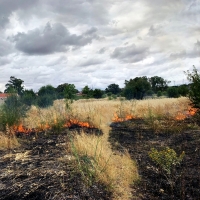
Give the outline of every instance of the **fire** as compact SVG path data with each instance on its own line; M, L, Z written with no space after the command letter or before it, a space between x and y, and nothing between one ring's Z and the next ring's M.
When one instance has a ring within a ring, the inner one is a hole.
M75 119L71 119L63 126L66 127L70 127L74 125L76 125L82 127L92 128L94 127L87 122L82 122Z
M115 122L121 122L133 119L137 118L136 117L132 115L128 115L124 117L125 118L119 117L115 112L113 119L111 119Z
M197 110L196 108L190 108L188 111L191 116L196 115L194 114L198 111Z
M197 113L197 109L193 108L190 107L187 111L183 113L179 112L178 113L176 117L174 118L177 120L183 120L192 116L195 115L196 111Z
M27 128L21 124L17 125L15 125L14 124L13 129L15 132L28 134L32 132L33 132L33 130L28 128Z
M14 132L18 133L22 133L29 134L35 132L39 132L47 130L50 130L51 129L53 125L56 125L58 123L57 120L54 120L54 123L53 122L52 126L49 123L42 123L37 126L38 127L33 129L27 128L22 124L22 123L18 125L14 125L13 128ZM87 122L82 122L78 120L74 119L69 119L64 125L63 123L63 128L69 128L75 125L76 126L89 128L93 128L95 127L91 125Z

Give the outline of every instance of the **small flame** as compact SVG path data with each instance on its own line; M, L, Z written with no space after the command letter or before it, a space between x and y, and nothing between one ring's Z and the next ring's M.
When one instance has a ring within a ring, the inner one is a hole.
M183 112L178 112L177 116L174 118L177 120L183 120L192 116L195 115L196 111L197 113L197 109L193 108L189 108L186 112L182 113Z
M13 129L15 132L28 134L32 132L34 130L25 127L25 126L22 125L22 123L18 125L14 125L13 128Z
M18 125L14 125L13 128L14 132L18 133L22 133L29 134L35 132L39 132L47 130L49 130L53 127L52 126L57 124L58 123L56 119L55 118L53 125L51 126L50 124L46 123L42 123L37 126L37 128L33 129L26 128L22 123ZM81 127L93 128L95 127L91 125L87 122L82 122L78 120L74 119L69 119L63 126L63 128L69 128L75 125Z
M74 125L76 125L82 127L92 128L94 127L87 122L82 122L75 119L71 119L63 126L66 127L70 127Z
M112 120L115 122L121 122L133 119L137 118L136 117L132 115L128 115L123 118L118 116L117 113L114 113L114 116Z

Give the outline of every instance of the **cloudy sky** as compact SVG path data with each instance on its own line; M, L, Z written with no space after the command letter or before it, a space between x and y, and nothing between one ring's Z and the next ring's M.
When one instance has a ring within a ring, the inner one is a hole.
M124 86L124 81L137 76L144 76L151 77L157 75L169 80L174 84L181 84L187 81L183 71L187 70L191 70L194 64L199 71L200 67L200 0L83 0L0 0L0 92L5 89L5 85L12 75L25 81L24 84L27 89L33 89L36 91L42 86L50 84L56 87L60 84L65 83L73 83L80 90L86 85L92 88L98 88L105 89L109 84L114 83Z

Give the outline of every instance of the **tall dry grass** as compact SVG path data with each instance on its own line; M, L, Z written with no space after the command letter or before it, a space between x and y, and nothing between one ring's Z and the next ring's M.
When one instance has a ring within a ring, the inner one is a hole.
M83 133L80 135L77 134L73 140L73 144L76 152L79 156L79 158L86 156L92 161L92 169L95 176L96 181L99 181L103 183L107 186L107 188L113 192L113 199L130 199L131 195L131 190L130 185L134 183L135 180L138 180L138 174L136 165L131 159L128 153L122 155L115 153L111 150L110 144L105 139L105 138L92 135L87 135Z
M20 145L17 139L16 138L16 137L9 138L4 132L0 132L0 150L9 149L16 148L14 147L19 147Z

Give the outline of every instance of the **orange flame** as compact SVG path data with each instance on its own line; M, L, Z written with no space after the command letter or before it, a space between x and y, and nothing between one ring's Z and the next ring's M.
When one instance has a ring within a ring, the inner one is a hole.
M21 124L17 125L19 126L15 125L14 124L13 129L16 133L17 132L28 134L32 132L34 130L27 128Z
M117 113L114 113L114 116L112 120L115 122L121 122L133 119L137 118L136 117L132 115L128 115L123 118L118 116Z
M52 128L50 124L47 123L43 124L42 123L38 125L38 127L34 129L32 129L26 128L22 123L19 125L14 125L13 128L14 132L18 133L22 133L29 134L35 132L39 132L47 130L50 130ZM87 122L82 122L75 119L69 119L68 122L66 122L63 126L63 128L69 128L75 125L81 127L93 128L95 127L91 125ZM56 125L58 123L57 120L54 120L54 125Z
M187 111L183 113L179 112L178 113L176 117L174 118L177 120L183 120L192 116L195 115L196 111L197 113L197 109L196 108L192 108L190 107Z
M66 123L65 123L64 127L70 127L74 125L76 125L82 127L93 128L95 127L91 125L87 122L81 122L75 119L71 119Z

